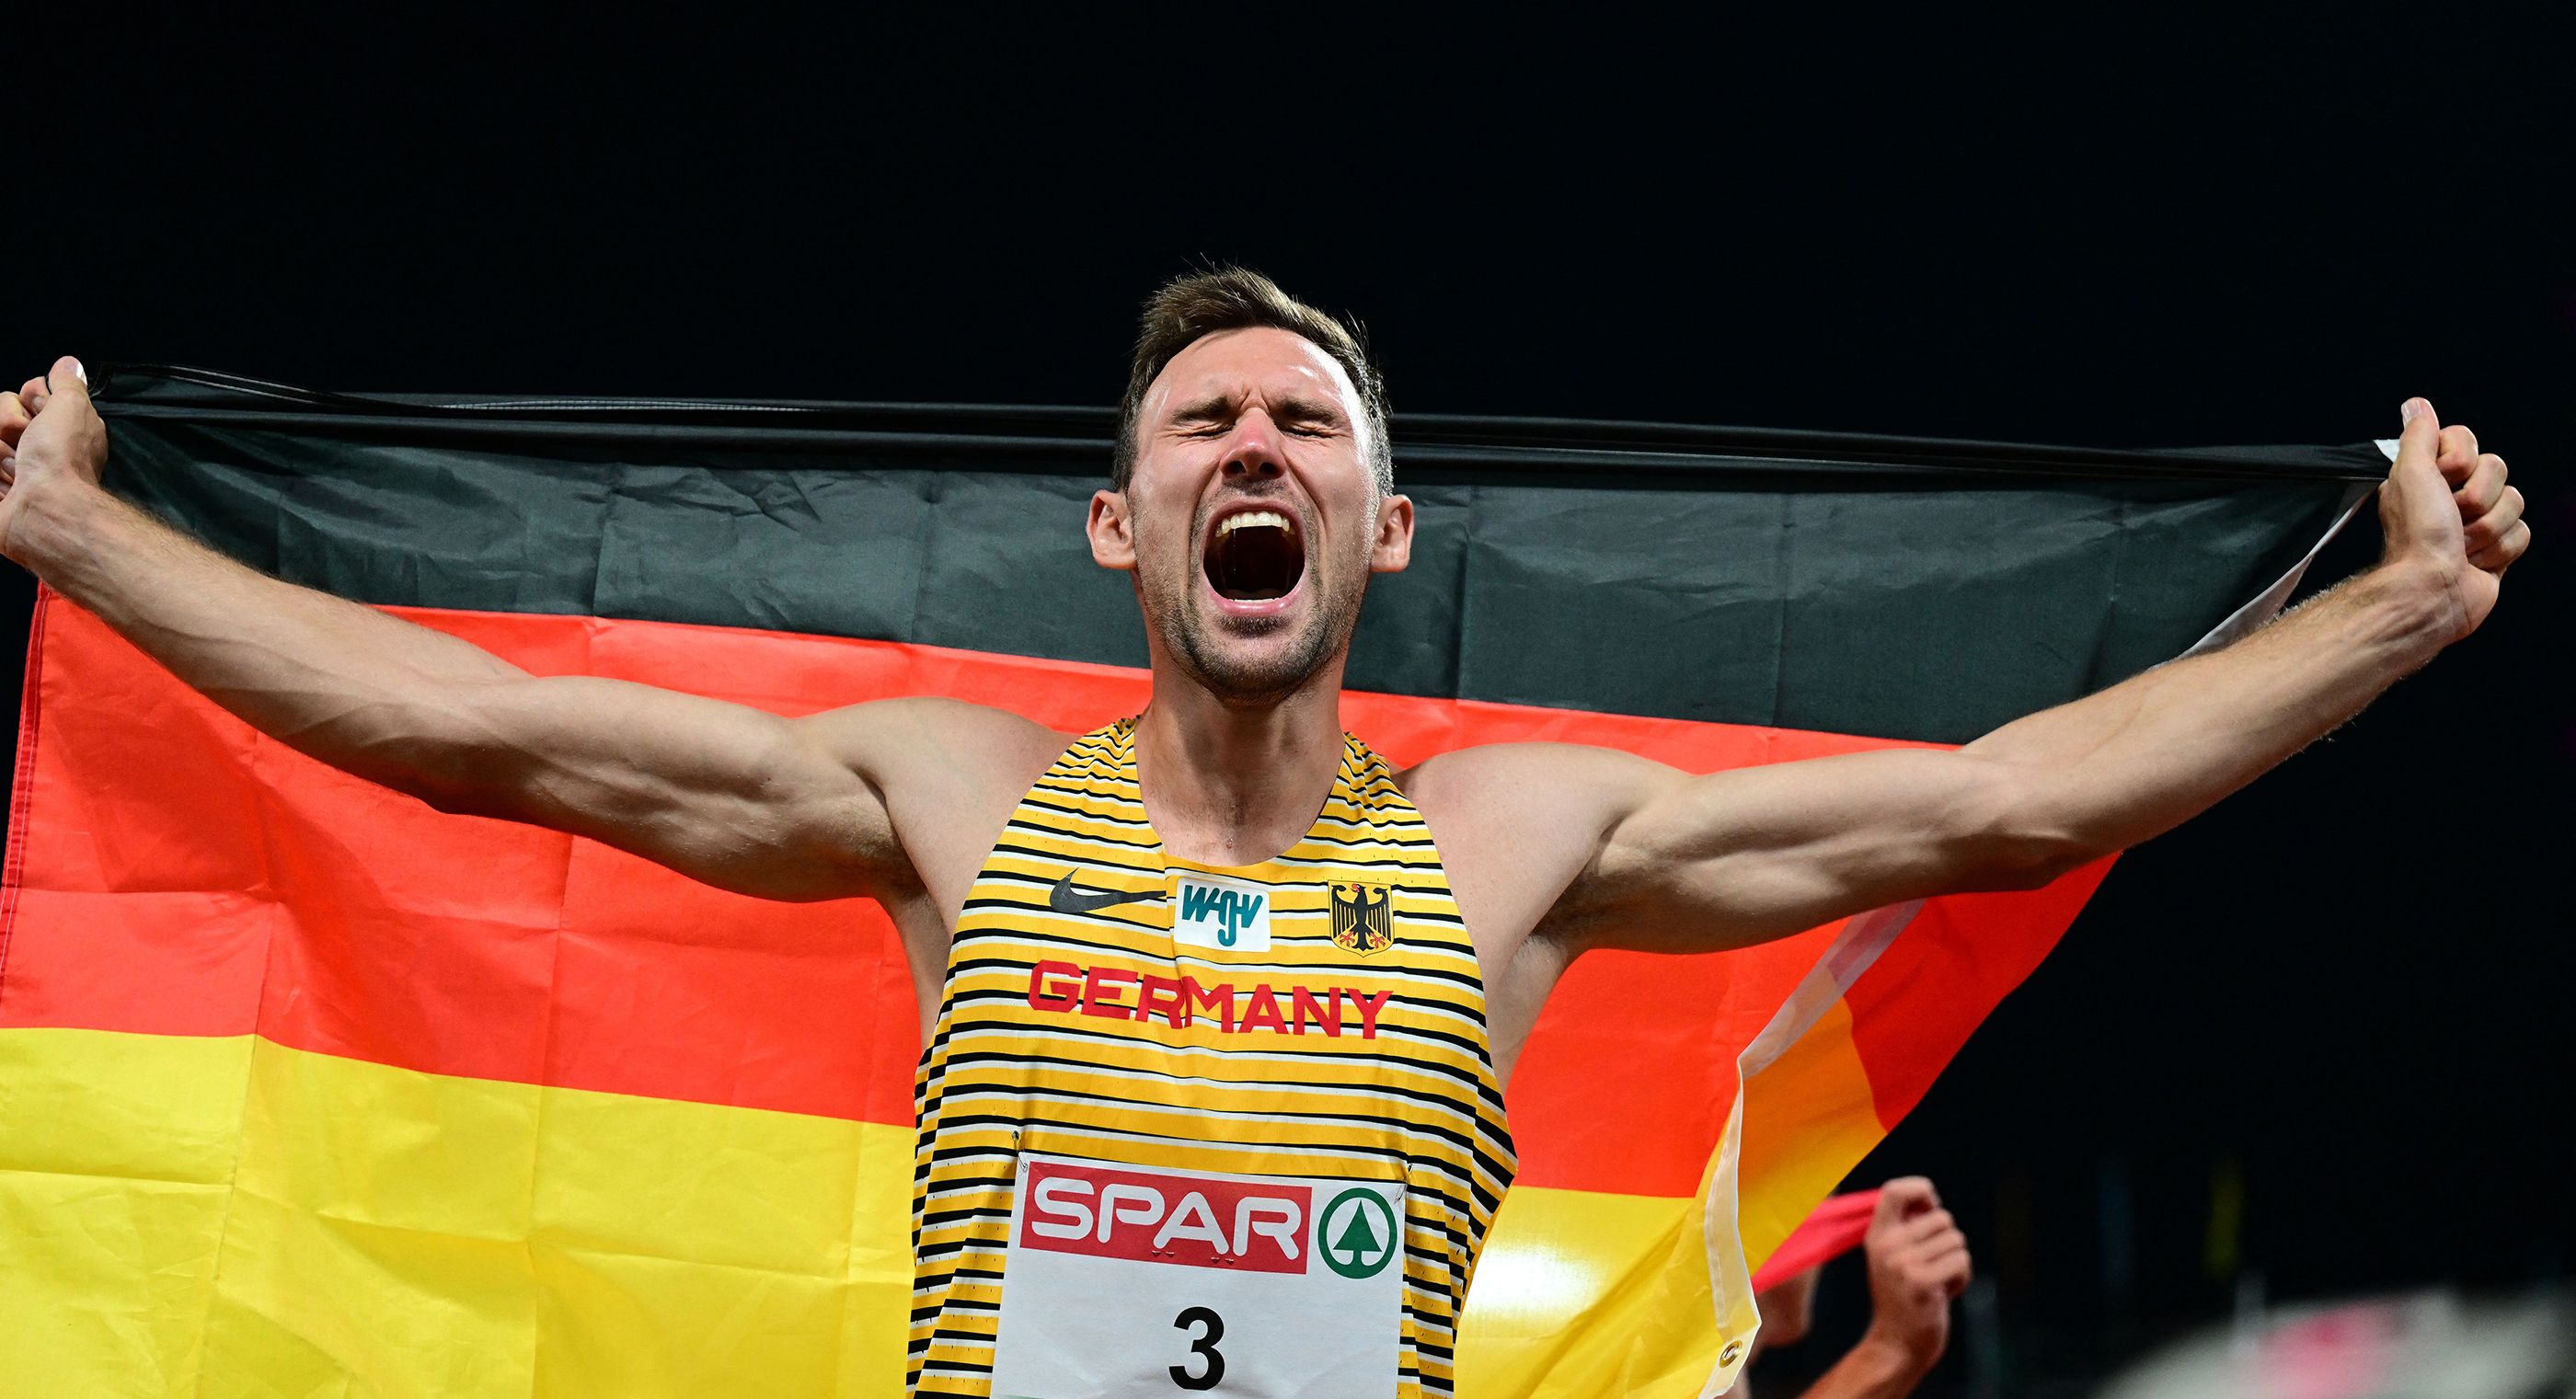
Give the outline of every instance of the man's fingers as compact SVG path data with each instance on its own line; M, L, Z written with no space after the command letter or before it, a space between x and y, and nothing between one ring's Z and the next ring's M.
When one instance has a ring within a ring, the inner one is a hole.
M2472 554L2498 541L2524 518L2525 502L2519 488L2501 487L2498 500L2468 521L2463 530L2464 548Z
M1941 1288L1946 1295L1954 1298L1963 1292L1973 1278L1973 1260L1963 1242L1958 1247L1925 1261L1924 1275L1928 1282Z
M1938 1196L1928 1178L1916 1176L1892 1179L1880 1187L1880 1193L1873 1215L1871 1229L1876 1231L1895 1225L1937 1204Z
M56 396L70 396L87 400L88 386L85 369L75 357L63 356L57 360L45 375L30 379L21 387L20 394L31 417L41 413Z
M1973 1276L1969 1253L1962 1247L1911 1266L1902 1275L1903 1286L1911 1293L1927 1300L1935 1298L1946 1300L1954 1298L1963 1291Z
M2440 429L2437 435L2438 447L2436 461L2446 480L2456 487L2468 479L2478 462L2480 455L2474 433L2464 425L2455 424Z
M2500 456L2486 454L2477 458L2474 468L2458 485L2454 492L2464 521L2474 520L2492 508L2501 498L2505 490L2508 477L2506 464Z
M2471 565L2484 571L2500 575L2528 549L2531 536L2528 522L2517 521L2496 542L2469 554L2468 559Z
M1905 1220L1898 1230L1898 1241L1904 1246L1910 1248L1918 1247L1946 1232L1956 1233L1954 1217L1945 1209L1933 1208L1916 1217Z
M1956 1236L1927 1249L1909 1261L1908 1273L1923 1276L1966 1267L1969 1256L1965 1236Z
M1954 1229L1943 1229L1927 1239L1915 1239L1896 1255L1899 1265L1909 1271L1922 1267L1926 1261L1968 1248L1968 1237Z

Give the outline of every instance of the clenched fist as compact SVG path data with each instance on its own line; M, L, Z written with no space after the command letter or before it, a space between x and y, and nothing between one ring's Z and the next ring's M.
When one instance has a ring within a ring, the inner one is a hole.
M0 554L23 561L15 543L19 523L33 499L41 493L65 487L96 487L108 453L106 431L89 398L86 374L78 360L65 355L43 376L29 379L16 393L0 394Z
M1964 1236L1926 1178L1905 1176L1885 1183L1864 1241L1874 1313L1864 1345L1877 1347L1916 1377L1929 1370L1946 1348L1951 1302L1969 1285L1972 1265Z
M2508 485L2504 459L2480 451L2476 436L2464 426L2441 427L2430 402L2416 397L2402 405L2403 430L2395 462L2378 496L2385 541L2383 566L2399 569L2418 579L2442 599L2447 641L2465 637L2482 623L2497 602L2502 574L2528 549L2532 532L2523 518L2522 492Z

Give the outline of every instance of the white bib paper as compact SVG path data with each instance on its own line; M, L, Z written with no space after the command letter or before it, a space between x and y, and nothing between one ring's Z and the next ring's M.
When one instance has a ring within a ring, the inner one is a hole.
M1404 1186L1400 1183L1178 1172L1034 1155L1020 1159L991 1391L999 1399L1130 1399L1134 1396L1393 1396L1398 1376L1403 1277Z

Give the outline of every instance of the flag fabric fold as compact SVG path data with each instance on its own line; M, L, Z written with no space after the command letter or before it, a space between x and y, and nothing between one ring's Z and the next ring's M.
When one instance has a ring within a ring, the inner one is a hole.
M1833 1195L1818 1205L1771 1253L1753 1275L1752 1284L1758 1294L1864 1244L1880 1195L1878 1188Z
M909 1076L921 1033L902 948L872 904L778 905L721 893L593 842L429 809L308 760L231 720L65 599L44 595L30 642L0 925L0 1342L34 1394L890 1394L899 1392L908 1297ZM1374 581L1350 667L1344 723L1400 765L1459 744L1544 738L1610 745L1700 771L1900 744L1948 745L2170 659L2296 570L2385 467L2370 447L2140 453L1624 424L1421 418L1397 422L1398 482L1420 511L1413 568ZM608 674L798 714L893 694L952 694L1079 733L1146 703L1141 624L1126 582L1090 565L1079 521L1108 461L1105 413L887 405L349 398L178 370L103 377L113 488L244 562L465 637L534 672ZM1976 1024L2046 953L2105 874L2107 860L2035 892L1935 897L1727 956L1585 955L1546 1008L1508 1093L1523 1162L1470 1296L1460 1366L1467 1395L1710 1394L1741 1360L1717 1339L1751 1322L1750 1273L1914 1103Z

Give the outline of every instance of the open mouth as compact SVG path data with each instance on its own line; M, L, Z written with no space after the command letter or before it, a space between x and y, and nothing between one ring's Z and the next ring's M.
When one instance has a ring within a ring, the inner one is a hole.
M1255 602L1283 598L1296 587L1305 567L1303 539L1293 516L1284 511L1266 507L1236 509L1217 520L1207 542L1203 565L1208 581L1220 597L1230 601Z

